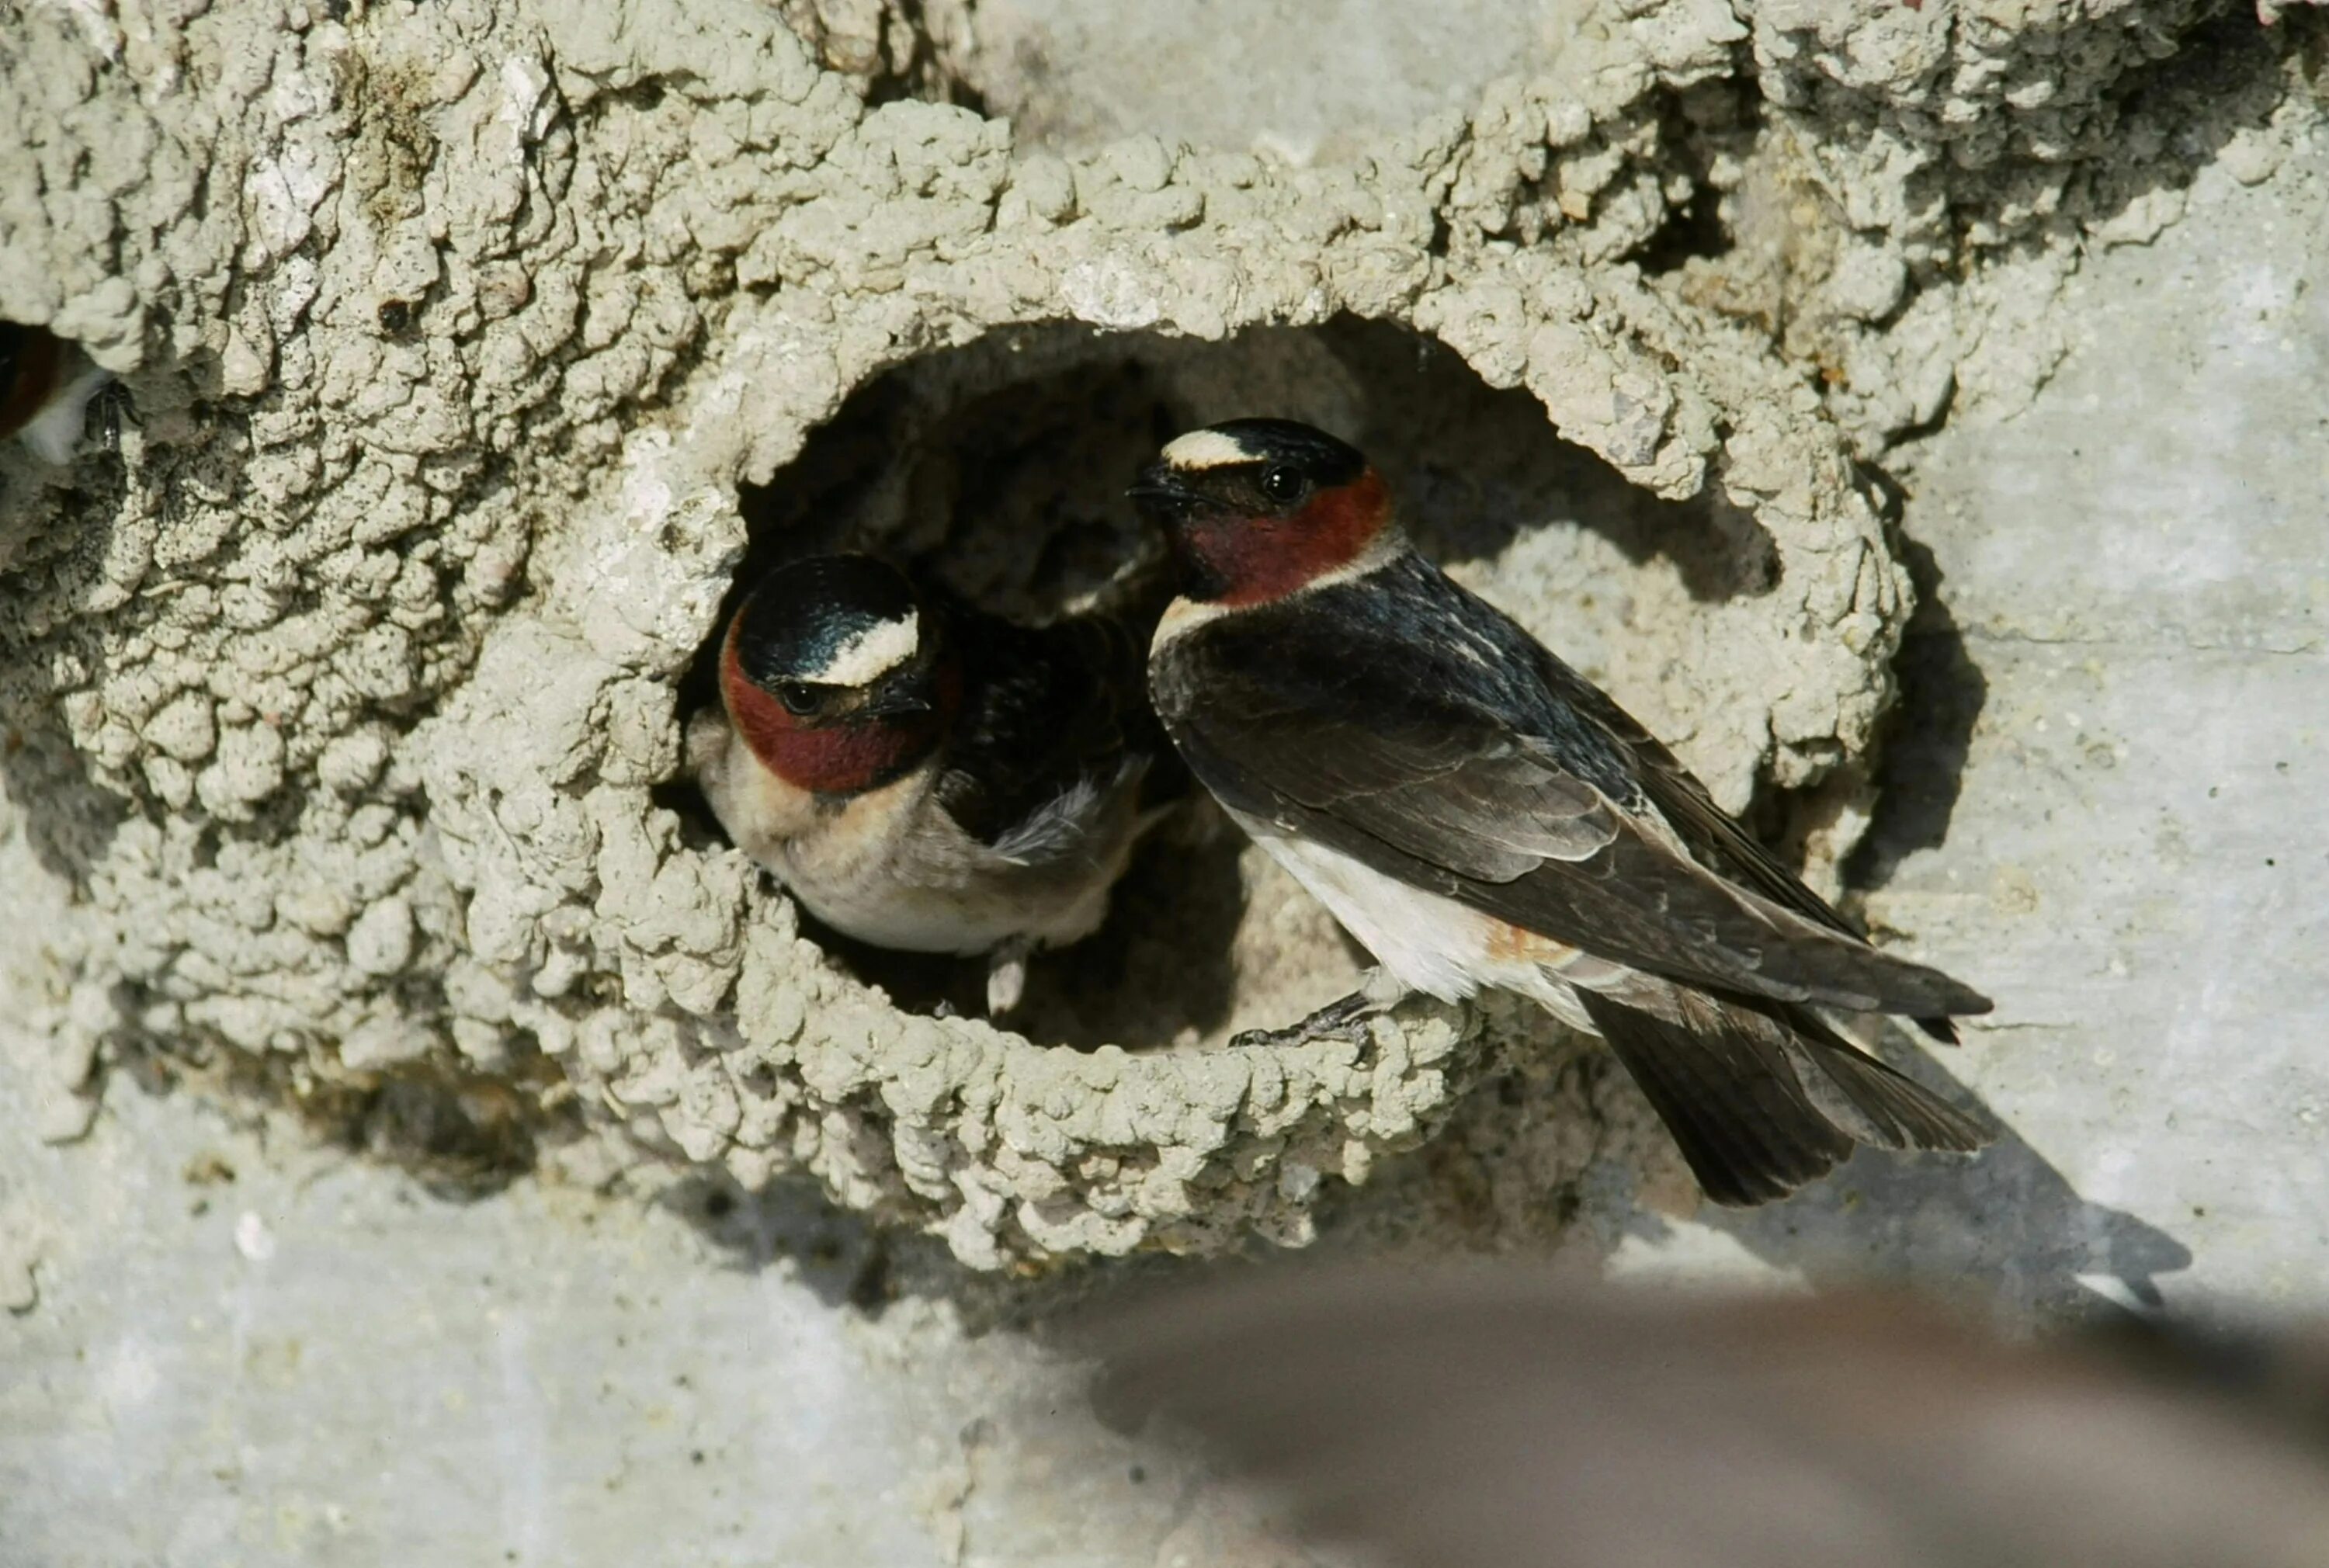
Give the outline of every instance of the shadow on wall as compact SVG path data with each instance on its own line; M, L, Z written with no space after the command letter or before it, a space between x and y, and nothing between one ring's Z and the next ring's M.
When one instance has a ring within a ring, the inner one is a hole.
M850 1308L875 1316L902 1291L892 1272L893 1238L876 1221L838 1207L812 1178L803 1176L779 1177L757 1191L748 1191L718 1169L699 1169L680 1178L657 1197L658 1205L685 1221L722 1251L729 1268L753 1272L783 1260L796 1278L830 1308ZM895 1243L934 1259L940 1249L924 1238L898 1238Z
M1699 1201L1678 1152L1639 1090L1606 1048L1517 1009L1506 1022L1509 1067L1476 1086L1430 1143L1379 1167L1370 1186L1341 1195L1321 1215L1334 1246L1349 1251L1410 1244L1429 1253L1569 1253L1594 1266L1630 1242L1676 1242L1676 1215L1729 1236L1759 1261L1827 1286L1876 1282L1956 1299L2020 1328L2089 1314L2104 1302L2157 1305L2156 1278L2190 1267L2191 1252L2173 1236L2133 1216L2083 1197L2064 1175L1945 1069L1949 1052L1893 1032L1881 1050L1891 1064L1975 1116L1995 1141L1975 1157L1862 1150L1838 1169L1781 1202L1741 1211Z
M2119 77L2108 97L2117 111L2112 139L2136 155L2096 160L2085 175L2090 224L2104 225L2159 192L2186 191L2201 170L2214 163L2240 130L2265 128L2289 89L2283 52L2296 59L2305 76L2318 78L2324 48L2329 48L2329 25L2303 7L2268 25L2246 7L2226 6L2183 34L2172 53ZM2016 241L2019 249L2038 249L2055 241L2047 226L2033 226ZM2067 17L2057 24L2065 43L2089 19Z
M1927 546L1901 536L1896 540L1919 596L1894 665L1901 687L1875 775L1881 793L1868 831L1843 868L1846 888L1862 893L1882 887L1909 854L1942 846L1959 795L1973 735L1988 696L1988 681L1973 660L1957 624L1941 597L1942 574Z
M2131 1215L2080 1197L2064 1176L2008 1127L1999 1126L1997 1141L1970 1161L1905 1159L1879 1150L1863 1151L1835 1175L1788 1203L1752 1211L1707 1210L1704 1217L1773 1265L1800 1269L1816 1283L1895 1280L1939 1295L1981 1300L2008 1322L2048 1321L2092 1314L2105 1302L2151 1309L2164 1304L2155 1279L2191 1267L2191 1250L2170 1235Z
M1595 455L1558 437L1531 393L1492 389L1443 344L1396 325L1344 318L1316 329L1262 329L1219 344L1050 326L994 334L966 347L920 358L863 387L769 484L742 493L750 545L728 607L770 567L804 555L846 549L872 549L989 610L1030 621L1098 606L1147 629L1172 595L1161 540L1146 532L1122 495L1133 474L1179 431L1240 414L1281 414L1308 419L1356 441L1382 466L1424 550L1452 565L1495 559L1532 530L1589 530L1634 563L1666 562L1693 598L1709 603L1765 592L1776 578L1776 551L1754 520L1718 499L1667 502L1636 489ZM1240 835L1203 825L1151 846L1119 888L1109 925L1085 944L1037 960L1016 1028L1039 1043L1155 1048L1216 1040L1229 1032L1242 972L1301 966L1240 962L1238 933L1259 925ZM814 932L845 965L912 1011L978 1010L983 963L886 953ZM1576 592L1577 621L1620 624L1622 594ZM710 647L680 694L684 711L716 699ZM719 831L690 791L666 797L707 838ZM1353 954L1336 936L1321 956L1346 969Z
M1973 1158L1902 1156L1864 1150L1839 1171L1785 1203L1747 1212L1706 1207L1700 1216L1777 1266L1800 1268L1815 1282L1894 1281L1944 1296L1978 1296L2007 1320L2060 1319L2093 1312L2103 1300L2150 1309L2163 1305L2155 1277L2188 1269L2193 1257L2184 1244L2144 1220L2079 1196L2068 1179L2011 1127L1984 1111L1997 1141ZM1897 1066L1960 1105L1979 1107L1974 1096L1928 1053L1920 1048L1886 1053Z

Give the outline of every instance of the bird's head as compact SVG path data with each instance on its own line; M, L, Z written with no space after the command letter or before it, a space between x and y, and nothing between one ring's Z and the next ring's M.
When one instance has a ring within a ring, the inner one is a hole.
M788 783L817 793L853 794L886 783L929 756L941 738L960 699L959 671L946 652L939 618L902 573L866 556L837 555L805 559L776 568L754 587L730 624L721 655L721 690L730 718L763 765Z
M1322 431L1290 420L1245 418L1179 436L1127 492L1144 516L1165 531L1181 563L1185 595L1194 600L1240 608L1279 599L1343 568L1363 566L1401 546L1384 484L1360 451Z

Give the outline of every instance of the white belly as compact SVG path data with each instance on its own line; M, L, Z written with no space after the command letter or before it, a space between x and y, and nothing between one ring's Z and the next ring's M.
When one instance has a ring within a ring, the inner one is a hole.
M823 804L756 765L742 740L715 714L702 716L688 736L691 762L709 803L738 847L777 877L797 901L825 924L873 945L905 951L974 954L1022 936L1043 945L1064 945L1092 933L1105 917L1111 885L1131 858L1136 817L1129 788L1093 836L1089 854L1042 867L1020 867L970 839L929 802L936 775L928 765L835 807Z
M1232 812L1241 827L1320 902L1404 986L1450 1002L1465 1000L1485 988L1513 991L1541 1004L1574 1028L1592 1029L1568 983L1553 972L1553 965L1577 960L1598 968L1596 962L1558 943L1516 932L1504 923L1438 894L1398 881L1335 850L1281 834L1268 822Z

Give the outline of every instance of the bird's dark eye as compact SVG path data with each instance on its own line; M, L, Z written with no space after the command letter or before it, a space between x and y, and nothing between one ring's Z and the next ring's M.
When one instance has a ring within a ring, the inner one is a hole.
M776 696L787 712L796 716L806 716L818 707L818 695L809 685L797 682L782 682L776 689Z
M1268 469L1261 477L1260 489L1269 500L1282 504L1293 502L1302 494L1306 487L1305 482L1298 470L1287 466L1277 466Z

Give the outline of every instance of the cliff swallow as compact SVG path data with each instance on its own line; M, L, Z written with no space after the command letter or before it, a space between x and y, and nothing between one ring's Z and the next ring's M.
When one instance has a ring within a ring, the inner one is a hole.
M1319 430L1286 421L1246 418L1179 437L1129 493L1174 544L1184 586L1158 626L1148 666L1153 703L1190 768L1236 821L1319 899L1380 962L1367 991L1318 1015L1317 1027L1341 1025L1411 989L1451 1001L1504 988L1605 1038L1662 1117L1708 1197L1735 1206L1780 1197L1843 1160L1857 1140L1891 1147L1969 1150L1987 1141L1975 1122L1848 1040L1851 1016L1907 1013L1949 1038L1948 1015L1987 1011L1988 1000L1938 972L1878 952L1726 813L1663 744L1516 624L1414 553L1397 523L1384 482L1358 451Z
M1100 1407L1120 1427L1164 1413L1210 1441L1231 1467L1278 1485L1301 1523L1387 1565L1481 1568L2298 1568L2329 1562L2328 1337L2316 1329L2204 1339L2175 1329L2011 1345L1918 1301L1884 1295L1675 1295L1581 1287L1530 1266L1394 1261L1324 1269L1263 1268L1213 1278L1082 1316L1073 1338L1104 1356Z
M58 466L69 462L81 441L89 402L110 378L88 360L80 349L42 328L0 321L0 438L15 435L42 459Z
M1114 620L1090 615L1031 628L984 615L918 588L896 569L862 555L812 557L778 568L756 586L729 623L719 658L720 709L707 709L689 728L689 759L712 807L736 844L777 876L806 908L838 931L876 945L914 952L992 955L986 997L991 1014L1007 1014L1019 1001L1030 951L1077 942L1098 928L1140 834L1161 814L1142 798L1152 765L1170 749L1145 708L1136 640Z

